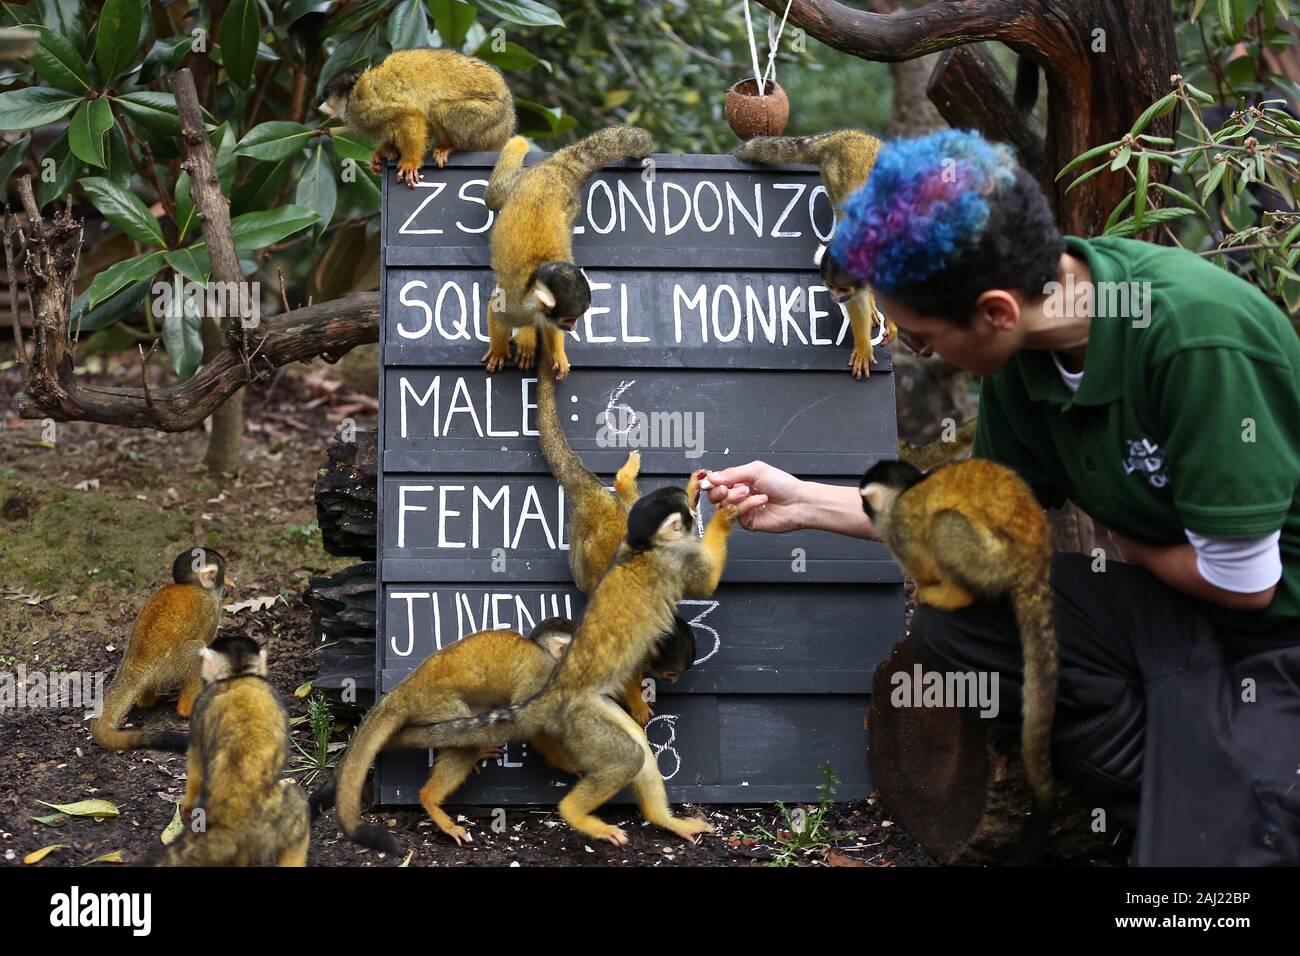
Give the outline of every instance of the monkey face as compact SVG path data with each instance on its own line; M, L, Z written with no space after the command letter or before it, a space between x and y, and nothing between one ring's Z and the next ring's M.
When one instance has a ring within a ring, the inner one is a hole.
M545 263L534 272L530 280L530 293L538 313L548 323L564 331L570 331L591 306L591 288L585 273L573 263L560 261Z
M329 116L345 121L348 103L351 91L361 74L359 70L346 70L333 76L323 89L324 99L317 109Z
M251 675L264 677L268 674L266 651L260 648L252 639L242 636L229 636L214 640L211 645L201 650L201 673L205 682L209 683L237 676Z
M529 639L537 643L557 661L563 657L572 642L576 629L574 622L567 618L559 617L552 617L539 622L528 635Z
M628 512L628 529L626 541L629 547L638 551L644 551L656 544L668 543L685 537L693 531L694 520L689 500L685 491L679 487L669 486L641 497Z
M209 548L194 547L180 552L173 561L172 574L174 582L180 584L195 584L206 590L220 590L227 583L225 559L217 552Z
M898 494L925 478L921 471L909 463L901 461L880 461L867 470L860 481L859 486L864 511L872 521L886 518Z
M691 627L680 617L675 616L673 628L661 641L650 663L649 672L658 680L673 683L694 665L697 651L695 635Z
M838 263L830 252L829 247L824 245L819 247L815 261L819 265L823 284L830 292L835 301L841 304L847 303L863 290L864 284L848 274Z

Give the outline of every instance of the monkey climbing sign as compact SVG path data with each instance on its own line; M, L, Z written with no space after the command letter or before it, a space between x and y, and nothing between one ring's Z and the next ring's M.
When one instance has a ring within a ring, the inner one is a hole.
M762 459L800 476L854 486L870 460L897 455L893 381L888 350L878 348L868 379L855 379L848 366L854 337L846 310L823 284L815 260L833 230L835 211L815 167L750 166L728 156L655 155L621 160L594 173L583 185L571 238L573 258L591 283L590 305L562 339L571 371L553 386L553 404L564 439L582 465L611 488L631 455L639 456L638 492L685 484L692 473ZM482 360L492 341L488 313L495 286L488 242L495 216L484 197L497 153L455 153L443 169L427 166L413 189L386 178L383 206L377 688L385 694L431 654L478 630L511 629L526 635L548 617L580 619L588 600L575 584L569 549L570 500L544 455L539 433L539 375L551 375L549 361L523 370L512 359L489 374ZM645 733L673 803L816 800L819 766L830 763L839 776L838 799L865 797L867 735L863 726L874 667L903 634L902 575L882 545L812 531L763 536L735 528L720 586L710 597L680 600L676 613L695 637L695 663L674 683L646 678ZM457 803L551 803L570 778L522 743L511 743L454 796ZM429 753L397 749L379 755L377 802L415 803L428 773ZM703 495L698 528L708 523L713 509ZM523 161L526 170L545 158L535 151Z

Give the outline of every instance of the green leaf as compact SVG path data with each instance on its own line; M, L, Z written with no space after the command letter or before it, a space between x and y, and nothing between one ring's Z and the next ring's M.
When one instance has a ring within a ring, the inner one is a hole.
M215 147L214 161L216 166L220 185L223 195L230 196L237 171L237 159L235 152L237 142L229 121L225 121L213 134L212 141Z
M185 294L181 283L174 282L166 302L162 332L162 338L174 371L183 382L191 377L201 364L203 354L202 331L202 316L194 300Z
M1188 18L1190 22L1195 22L1206 4L1207 0L1196 0Z
M259 171L265 174L259 178L253 177L236 187L231 198L231 215L236 216L249 212L264 210L276 205L292 170L293 158L287 158L269 167L263 167Z
M1229 40L1235 42L1242 39L1234 22L1233 7L1232 0L1217 0L1218 15L1222 29Z
M234 150L234 156L247 156L251 158L266 161L276 161L293 155L306 146L309 139L315 134L315 130L300 123L285 121L270 121L258 125L248 132Z
M427 17L422 0L401 0L393 10L387 21L387 35L390 45L394 51L407 49L427 47L429 42L429 30Z
M4 185L10 176L22 161L26 158L31 138L29 134L21 137L18 141L8 148L0 158L0 190L3 190Z
M73 117L69 127L69 145L72 153L90 165L97 166L103 169L107 167L104 145L104 135L113 125L113 118L111 108L107 100L103 99L87 100Z
M445 46L459 50L464 41L477 16L477 11L473 6L460 0L429 0L429 9L434 18L437 31Z
M30 60L41 79L58 88L78 93L89 92L91 88L87 65L69 39L53 30L43 26L38 28L40 35L35 53Z
M165 240L158 222L141 199L126 188L106 178L98 177L83 178L80 183L95 206L109 221L129 236L143 243L158 246L165 246Z
M42 126L57 121L70 113L83 101L81 97L56 88L42 86L24 88L0 93L0 130L19 130Z
M302 172L295 195L295 204L316 212L319 217L314 232L314 239L318 241L332 219L337 199L337 188L334 171L325 150L323 141L319 140Z
M131 119L147 129L160 134L170 136L179 136L181 132L181 124L173 94L150 91L135 91L112 99Z
M1063 167L1056 177L1056 182L1073 170L1095 158L1108 153L1119 145L1120 141L1113 141L1093 148L1080 155Z
M154 251L119 262L97 273L91 283L87 296L90 305L94 307L103 302L119 290L138 282L146 282L154 277L164 264L164 252Z
M74 301L69 311L71 329L83 332L90 332L113 325L138 313L143 305L150 286L149 280L145 279L121 289L94 307L90 308L90 289L83 291Z
M197 223L196 210L191 193L192 180L188 172L183 170L177 178L174 193L174 203L175 215L178 232L178 241L183 241L189 230Z
M110 86L114 80L131 66L139 49L143 18L138 0L105 0L97 26L96 59L102 82Z
M360 164L368 166L371 156L378 144L374 141L368 140L350 131L341 131L331 135L336 154L342 159L350 159Z
M520 133L526 135L530 134L547 137L561 135L576 126L576 121L573 117L565 115L559 108L551 108L529 101L517 99L516 105L520 120Z
M376 27L372 25L363 33L352 33L339 42L322 67L317 89L318 96L323 90L325 85L333 76L369 59L369 53L365 46L374 42Z
M1108 233L1115 224L1124 214L1132 204L1134 198L1133 193L1128 193L1122 201L1117 205L1108 218L1103 229L1103 233Z
M1127 166L1130 160L1132 151L1130 147L1123 147L1113 161L1110 166L1111 171L1117 171Z
M63 196L71 190L77 178L84 168L83 162L69 152L68 131L65 129L46 150L40 161L40 180L37 190L37 203L42 207L53 200ZM46 179L47 163L52 163L54 178L50 180Z
M1135 220L1140 224L1147 211L1147 197L1150 178L1150 159L1148 154L1144 153L1139 156L1137 169L1134 206Z
M483 60L503 70L519 70L528 69L542 62L539 58L523 47L512 41L507 41L500 51L493 51L493 41L489 40L480 46L474 55Z
M245 89L249 86L257 56L259 36L261 31L261 14L257 0L233 0L222 19L220 27L220 40L223 56L223 63L229 77L237 85Z
M165 253L165 261L177 272L191 281L202 284L206 283L211 274L211 265L205 244L201 242L186 248Z
M1195 209L1200 216L1208 219L1209 215L1201 203L1199 203L1191 196L1173 187L1163 183L1156 182L1151 184L1157 189L1164 193L1173 197L1184 204Z
M477 7L506 21L528 26L564 26L564 21L559 14L535 0L476 0Z
M290 26L302 17L310 13L326 13L335 5L331 0L288 0L284 6L281 17L281 24L286 27Z
M286 205L274 209L246 213L233 219L231 223L236 249L243 251L257 250L276 243L290 235L314 224L318 217L316 212L294 205Z
M132 164L122 125L115 123L108 132L107 147L107 177L120 181L127 181L134 173L134 168Z
M1210 105L1214 104L1216 101L1212 95L1196 87L1192 84L1188 82L1184 82L1184 86L1192 97L1205 104Z
M1209 196L1217 189L1224 177L1228 169L1228 162L1221 162L1223 163L1214 164L1202 188L1201 197L1202 204L1208 201Z
M1139 117L1135 122L1130 131L1130 135L1135 137L1145 129L1155 119L1171 111L1177 103L1175 94L1171 92L1150 105Z

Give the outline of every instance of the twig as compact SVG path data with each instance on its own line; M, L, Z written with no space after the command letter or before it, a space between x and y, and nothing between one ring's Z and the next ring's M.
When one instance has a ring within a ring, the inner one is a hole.
M709 64L724 68L731 69L735 66L733 62L720 58L694 46L674 32L670 25L661 18L655 18L654 22L662 30L669 40L699 59Z
M607 31L605 35L606 40L611 50L629 75L630 79L647 102L655 99L641 79L632 65L625 55L617 41L614 37L612 31Z
M141 371L145 405L152 411L154 406L148 376L148 365L159 345L160 339L154 339L148 354L144 351L142 342L138 344L142 362Z
M16 277L13 265L14 251L11 246L11 239L16 229L15 220L10 205L6 203L4 209L4 222L3 239L13 327L18 359L23 378L25 381L29 370L26 352L21 326L21 319Z

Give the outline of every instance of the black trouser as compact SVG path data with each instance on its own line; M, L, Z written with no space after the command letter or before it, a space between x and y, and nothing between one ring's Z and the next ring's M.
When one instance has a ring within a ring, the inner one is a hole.
M1139 865L1256 865L1300 863L1300 620L1261 634L1224 631L1215 625L1203 605L1170 589L1138 566L1109 561L1104 572L1093 572L1091 557L1060 553L1053 558L1054 619L1061 653L1057 712L1053 743L1054 773L1137 830L1132 861ZM1019 716L1022 663L1018 634L1009 606L1004 602L946 612L919 606L910 633L929 670L999 672L1000 714Z

